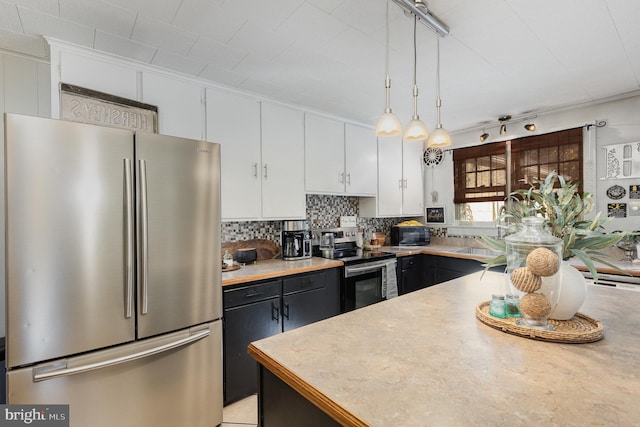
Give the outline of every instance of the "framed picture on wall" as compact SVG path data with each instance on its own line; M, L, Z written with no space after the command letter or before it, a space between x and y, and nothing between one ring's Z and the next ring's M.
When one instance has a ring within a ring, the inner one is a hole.
M441 224L445 223L444 207L426 207L426 223L432 223Z

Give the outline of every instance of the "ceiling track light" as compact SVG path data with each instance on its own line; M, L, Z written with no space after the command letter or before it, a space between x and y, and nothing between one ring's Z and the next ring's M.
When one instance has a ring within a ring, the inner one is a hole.
M507 130L505 122L509 121L511 118L511 116L509 115L499 116L498 120L502 123L500 127L500 131L499 132L501 136L503 136L507 134Z
M422 0L392 0L398 5L408 12L414 15L422 23L442 37L447 36L450 32L450 28L442 21L434 15L429 12L426 3Z
M530 122L530 123L525 124L524 127L527 131L532 132L534 132L536 130L536 126L535 124Z
M480 136L480 142L485 142L489 136L489 133L488 133L483 130L483 132Z

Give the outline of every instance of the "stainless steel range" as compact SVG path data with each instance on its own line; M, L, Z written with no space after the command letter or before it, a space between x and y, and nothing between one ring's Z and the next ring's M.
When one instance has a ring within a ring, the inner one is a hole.
M346 312L398 296L396 274L396 258L393 253L378 251L366 251L358 247L358 229L354 228L312 229L312 239L313 255L326 258L337 259L344 263L341 285L341 311Z

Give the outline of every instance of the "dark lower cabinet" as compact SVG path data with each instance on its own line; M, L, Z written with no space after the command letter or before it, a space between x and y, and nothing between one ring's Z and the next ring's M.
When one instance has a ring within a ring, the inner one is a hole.
M339 423L334 420L291 387L261 365L259 365L259 375L260 391L258 399L259 426L264 427L300 426L309 427L340 427Z
M259 284L244 286L224 293L224 344L223 349L224 379L224 398L225 404L238 400L255 392L255 360L247 354L247 347L248 343L277 334L281 331L280 312L281 281L277 280Z
M339 314L340 308L339 292L340 268L332 268L273 280L254 282L223 289L224 319L224 405L228 404L257 392L257 363L247 353L247 348L250 342L264 338Z
M425 282L424 278L422 260L424 255L411 255L398 258L397 266L398 290L400 295L415 291L429 286L430 284Z
M442 256L438 256L426 255L429 257L433 257L436 265L435 272L435 283L440 283L480 271L484 270L483 262L478 260L457 258ZM504 272L504 266L491 268L492 271Z

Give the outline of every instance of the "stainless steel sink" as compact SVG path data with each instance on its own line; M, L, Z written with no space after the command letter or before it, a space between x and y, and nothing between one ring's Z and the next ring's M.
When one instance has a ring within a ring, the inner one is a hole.
M483 248L467 247L454 252L461 254L473 255L477 256L490 257L497 257L500 253L489 249Z

